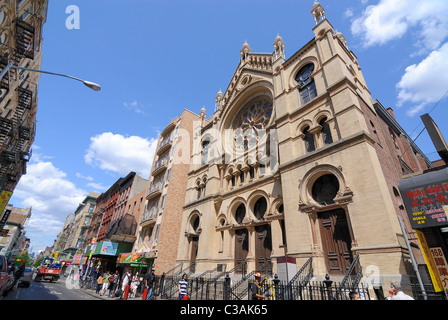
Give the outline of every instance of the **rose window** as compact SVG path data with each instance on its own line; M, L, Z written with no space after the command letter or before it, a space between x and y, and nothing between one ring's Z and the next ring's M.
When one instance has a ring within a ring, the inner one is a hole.
M271 101L264 97L253 100L243 108L243 109L237 117L235 123L235 140L237 148L251 148L266 135L265 130L270 120L272 114L273 108Z

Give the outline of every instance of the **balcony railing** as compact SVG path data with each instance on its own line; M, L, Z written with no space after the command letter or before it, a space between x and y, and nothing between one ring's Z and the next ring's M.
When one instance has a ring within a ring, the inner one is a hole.
M152 195L157 193L158 192L162 190L163 186L163 182L160 182L156 184L151 186L149 190L148 189L147 198Z
M159 154L167 148L173 141L174 140L170 137L166 137L168 138L164 138L160 143L158 148L158 152Z
M164 157L156 161L154 165L153 174L156 174L159 170L160 169L167 166L168 162L168 157Z
M142 223L153 220L155 220L157 216L157 209L156 207L153 211L152 213L151 210L145 209L145 211L143 215L142 214L141 223Z

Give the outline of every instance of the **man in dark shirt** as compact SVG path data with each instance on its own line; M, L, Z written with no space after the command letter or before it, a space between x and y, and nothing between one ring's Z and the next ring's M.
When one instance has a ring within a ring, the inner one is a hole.
M155 270L156 269L152 268L151 272L146 275L145 278L145 288L148 289L148 292L146 300L150 300L151 299L152 291L154 287L155 281Z

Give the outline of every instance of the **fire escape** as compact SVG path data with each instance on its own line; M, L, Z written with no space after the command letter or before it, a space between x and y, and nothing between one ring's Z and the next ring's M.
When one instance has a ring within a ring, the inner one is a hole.
M0 80L0 89L2 90L1 101L5 111L10 108L10 112L4 112L0 118L0 190L6 190L13 191L21 176L26 173L26 164L30 158L29 148L32 142L34 135L34 121L30 118L31 111L35 105L35 90L29 88L31 85L25 86L26 80L19 84L16 89L11 88L11 80L21 81L20 74L12 69ZM15 48L8 54L3 54L0 58L0 69L3 70L10 61L16 65L21 65L22 59L34 59L35 49L35 27L28 23L20 19L15 19ZM14 94L6 101L2 100L9 92L14 89ZM35 21L34 17L29 21Z

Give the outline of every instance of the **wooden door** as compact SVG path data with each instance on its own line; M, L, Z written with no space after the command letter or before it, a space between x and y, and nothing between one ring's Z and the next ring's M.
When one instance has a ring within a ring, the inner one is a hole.
M190 268L190 272L195 272L195 264L197 256L198 250L198 243L199 237L193 237L191 240L191 252L190 263L191 267Z
M324 253L326 257L327 268L330 274L345 274L350 265L353 260L351 249L351 242L352 242L346 217L345 211L341 209L337 209L319 214L320 226Z
M271 261L272 243L271 229L270 225L264 225L260 226L255 226L255 244L256 270L263 270L263 273L270 274L272 273L272 265Z
M249 244L248 229L240 229L235 231L235 273L247 273L247 266L246 259L248 254Z

